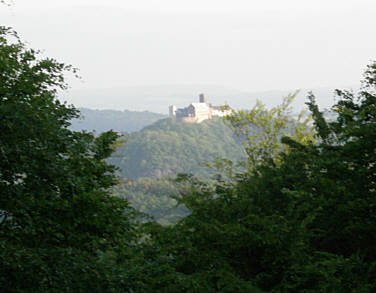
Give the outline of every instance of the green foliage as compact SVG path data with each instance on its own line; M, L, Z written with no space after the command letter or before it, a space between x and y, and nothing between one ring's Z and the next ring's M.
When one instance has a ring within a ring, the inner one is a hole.
M333 108L337 115L328 122L310 94L308 103L317 137L316 143L309 129L309 121L295 122L286 115L291 96L279 107L268 110L260 104L250 111L237 113L228 119L245 146L249 159L249 168L240 172L234 170L232 161L244 157L241 146L221 120L207 121L201 124L184 124L171 120L162 120L128 137L128 143L111 159L126 167L123 172L129 178L160 177L178 172L196 172L200 177L182 174L177 177L182 187L179 191L170 181L145 179L134 181L124 180L109 194L115 183L114 167L105 162L117 145L117 134L110 131L96 137L91 133L71 131L69 121L78 116L77 110L56 100L58 89L65 89L64 73L74 69L52 59L39 59L37 51L27 49L11 29L0 28L0 292L376 292L376 62L367 67L361 92L337 91L339 101ZM122 197L132 200L135 208L154 215L162 225L173 222L186 210L177 210L173 217L168 217L168 210L176 202L166 197L171 195L191 212L175 224L163 226L155 222L136 224L140 216ZM196 169L198 162L211 161L217 157L225 157L214 162L214 166L228 174L205 179L209 174ZM127 155L127 165L121 158Z
M122 179L113 189L113 195L119 197L126 198L137 211L153 217L159 224L166 225L173 224L188 214L188 212L186 208L182 206L177 206L177 201L173 198L178 195L179 190L175 183L170 180L164 179L158 179L142 178L137 180L130 180Z
M310 124L310 116L304 117L306 113L302 112L295 120L291 114L291 104L298 92L285 97L281 105L268 109L259 100L251 110L241 110L225 117L226 122L230 125L242 142L248 157L249 168L253 168L262 163L272 160L276 163L279 161L279 153L282 151L287 151L287 145L281 144L280 139L284 136L289 136L300 143L307 144L314 141L313 130Z
M208 177L215 172L201 164L206 161L212 161L219 157L228 158L235 161L240 160L246 156L243 149L237 138L233 134L230 128L223 124L222 119L212 119L199 124L184 123L170 119L163 119L145 128L139 132L133 133L126 137L127 143L121 148L117 152L112 158L110 162L120 168L121 175L129 179L135 179L144 177L155 178L162 178L168 176L174 176L178 173L194 173L199 176Z
M376 63L372 63L366 72L363 90L356 95L347 91L337 91L339 101L333 108L339 115L332 121L326 121L311 95L308 104L311 110L318 137L316 143L308 141L304 144L288 136L281 141L289 147L278 154L278 164L262 161L246 172L227 181L222 179L209 183L190 176L180 176L190 183L191 188L182 194L180 199L192 212L173 227L150 227L154 245L160 248L161 253L169 257L166 261L181 276L186 285L180 292L376 292L376 264L376 199L375 195L376 169Z
M133 133L125 137L126 142L109 161L120 168L121 176L133 179L122 179L114 189L114 195L128 199L136 210L152 216L159 223L166 225L173 224L187 214L187 210L182 206L176 207L177 203L173 197L177 195L178 189L172 181L165 176L175 177L178 172L189 172L197 174L206 178L215 173L215 169L207 167L208 163L204 164L205 161L217 161L214 165L217 169L222 159L217 157L228 157L234 160L241 160L245 155L241 145L228 127L224 125L221 119L215 119L199 124L188 124L169 119L165 119L157 122L145 128L139 132Z
M138 237L134 223L135 213L129 206L127 201L111 196L108 189L115 184L114 167L107 164L105 160L112 152L112 145L118 137L114 132L107 132L96 138L92 134L83 132L73 132L68 129L69 120L78 116L77 110L59 102L56 98L59 89L65 89L64 73L75 70L50 58L40 59L37 51L25 47L15 32L8 28L0 27L0 211L0 292L113 292L126 291L136 284L128 279L130 273L126 266L117 266L133 261L133 246Z

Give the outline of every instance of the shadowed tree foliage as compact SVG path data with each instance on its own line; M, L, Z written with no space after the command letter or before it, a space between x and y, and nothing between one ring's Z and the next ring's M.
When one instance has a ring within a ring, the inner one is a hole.
M59 102L56 98L58 90L65 89L64 72L74 71L71 67L48 58L42 59L38 58L38 52L27 48L19 39L14 31L0 26L0 208L0 292L115 292L122 291L133 286L131 281L125 281L127 274L120 274L121 269L115 265L121 262L125 264L131 259L132 244L136 239L136 230L132 221L134 214L127 201L110 196L108 189L115 183L114 168L104 161L112 152L112 145L117 138L115 132L107 132L96 138L91 133L68 131L69 120L78 116L77 110Z
M362 91L356 94L348 91L337 91L339 102L332 108L338 115L333 121L327 122L315 103L314 95L310 95L308 103L317 133L317 142L302 143L291 137L283 137L281 142L288 146L288 153L282 147L278 156L278 163L268 160L253 166L250 171L233 177L232 181L219 180L210 184L188 175L180 178L191 183L191 188L180 195L180 200L192 213L172 227L150 226L152 238L163 254L170 257L168 262L185 282L180 292L375 292L376 288L376 198L375 194L376 170L376 62L367 68Z
M182 218L187 215L187 210L182 206L178 206L176 201L173 197L178 194L178 189L176 185L172 180L166 179L158 179L143 178L136 180L130 180L122 179L113 189L113 195L123 198L126 198L135 209L140 212L151 216L159 223L166 225L173 224Z
M154 222L136 225L137 215L126 200L110 195L109 189L115 184L114 167L106 163L114 148L117 134L110 131L96 137L90 133L69 131L69 121L78 116L77 110L57 100L58 91L66 88L64 73L75 70L52 59L38 57L38 52L25 47L15 32L8 28L0 28L0 292L304 292L376 292L376 62L369 65L364 76L361 92L337 91L338 101L332 108L336 113L336 118L328 122L310 94L307 104L312 114L317 141L308 132L310 123L292 124L293 130L289 131L290 120L284 113L290 98L280 107L268 112L260 103L250 112L236 113L230 121L244 142L249 159L246 171L229 170L231 161L218 161L231 176L218 176L209 181L189 175L178 176L184 187L174 198L190 210L190 214L173 225L164 227ZM143 180L131 192L151 188L166 194L172 187ZM145 130L146 146L155 138L151 133L155 126L151 126ZM182 125L162 122L167 129L176 129ZM199 129L192 126L192 134ZM258 136L252 135L255 128Z

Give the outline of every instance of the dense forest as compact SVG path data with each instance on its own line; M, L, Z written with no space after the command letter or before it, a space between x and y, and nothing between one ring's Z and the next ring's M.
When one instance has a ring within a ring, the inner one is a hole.
M232 150L218 149L205 138L217 127L215 137L226 128L214 120L200 125L179 125L170 121L163 120L139 132L144 144L132 145L131 137L118 152L135 151L136 147L146 149L155 141L154 130L163 138L163 133L186 133L187 151L195 160L215 158L202 151L194 153L192 137L197 137L221 156L232 153L233 157L217 161L213 166L217 174L206 179L198 170L196 174L176 174L176 189L166 189L149 179L138 180L139 187L126 179L121 187L137 196L138 190L159 190L160 195L170 193L186 214L173 225L161 225L130 206L129 201L113 194L117 179L114 168L107 160L120 144L118 134L111 131L96 135L70 129L70 120L79 117L79 110L58 101L58 92L67 88L65 75L76 72L72 67L43 56L38 52L27 47L12 29L0 26L0 292L360 292L376 292L376 264L376 61L368 65L363 77L363 88L358 92L337 90L337 102L332 109L336 114L333 120L327 121L317 105L313 93L308 96L307 105L313 119L303 115L293 123L288 113L288 107L292 97L287 97L280 106L268 110L259 103L253 109L235 112L226 121L241 144L230 143ZM192 167L176 168L157 169L164 175L182 171L196 172ZM148 208L138 199L138 209L148 213ZM233 160L245 156L240 169ZM146 157L145 164L154 167L154 162ZM183 127L190 130L175 131Z
M173 119L167 118L157 122L125 137L126 142L123 147L119 148L110 161L112 163L120 168L121 175L129 179L135 179L144 177L153 178L171 177L178 173L192 173L206 177L214 172L202 164L204 162L210 162L218 158L227 158L235 161L240 160L245 158L245 153L239 141L230 128L223 123L222 119L214 119L205 121L199 124L182 123Z
M121 137L125 142L113 155L108 161L118 167L118 175L121 179L113 189L114 195L125 198L130 201L131 205L139 211L154 217L156 221L165 225L174 223L188 213L182 206L176 207L177 203L172 197L176 196L177 190L176 183L173 179L180 173L191 173L207 179L216 174L217 168L209 163L219 162L224 158L235 162L245 160L245 152L240 141L229 126L220 118L206 121L200 124L193 124L181 122L168 118L156 122L140 131Z
M307 123L310 119L305 116L305 121L298 121L300 117L294 117L288 112L295 95L291 95L286 97L281 106L268 109L260 101L248 112L240 111L231 117L207 120L199 124L184 123L170 118L160 120L138 132L134 132L122 138L125 142L108 161L118 167L120 181L113 189L115 195L127 199L136 210L153 216L155 220L162 224L173 224L188 213L182 206L176 207L177 203L173 197L178 193L175 178L179 173L190 174L208 180L217 176L220 170L224 176L226 171L239 172L246 169L246 153L251 157L259 151L252 147L251 138L258 137L254 145L267 144L272 152L280 151L278 140L284 135L291 135L296 132L306 139L311 138L313 133ZM254 119L261 111L264 115L264 119ZM265 137L261 132L268 133L269 137ZM270 136L273 130L275 132L274 136ZM247 123L253 119L253 124ZM277 110L279 114L275 115Z
M188 214L188 210L182 205L178 205L178 202L173 198L179 195L179 188L175 181L167 178L162 179L140 178L141 179L133 180L121 179L119 183L114 187L112 193L114 196L127 199L130 203L137 211L142 213L146 216L151 216L154 220L163 225L168 225L173 224Z

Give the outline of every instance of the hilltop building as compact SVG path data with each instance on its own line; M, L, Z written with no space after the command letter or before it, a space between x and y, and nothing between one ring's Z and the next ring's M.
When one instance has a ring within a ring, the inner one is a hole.
M185 122L196 123L200 123L205 120L210 119L214 116L223 117L231 114L232 110L228 107L220 106L213 106L207 103L206 100L205 94L199 94L199 103L191 103L188 107L182 108L178 108L173 105L169 106L169 117L175 117L179 120Z

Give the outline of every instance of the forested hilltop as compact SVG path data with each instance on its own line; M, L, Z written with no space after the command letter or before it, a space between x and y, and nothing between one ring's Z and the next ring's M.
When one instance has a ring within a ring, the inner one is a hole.
M158 121L137 132L132 133L124 137L125 142L108 161L119 168L119 182L113 189L113 194L119 197L127 199L136 210L153 216L155 220L164 225L175 223L188 214L188 210L182 206L176 207L177 203L172 197L178 195L178 190L173 180L179 173L192 173L204 178L208 178L216 173L216 169L206 166L205 162L211 163L218 158L224 158L236 161L245 159L246 155L243 146L230 127L220 118L205 121L199 124L186 123L167 118Z
M166 115L145 111L133 111L125 110L121 111L113 110L96 110L85 108L79 108L80 114L80 118L72 119L70 129L77 131L85 130L88 131L95 131L96 133L100 133L111 130L122 133L127 132L131 132L140 130L144 127L166 117Z
M136 179L144 177L152 178L173 177L178 173L193 173L207 178L215 172L201 163L205 162L211 162L218 158L225 158L236 161L245 158L245 152L240 142L228 125L224 124L223 120L219 118L205 121L199 124L185 123L168 118L160 120L138 132L135 132L125 137L126 142L111 158L110 162L120 168L121 176L130 179Z
M154 292L175 293L239 292L244 293L321 292L376 293L376 62L370 63L363 76L363 88L358 92L336 90L337 102L331 109L337 113L329 122L317 105L313 93L306 98L312 121L304 116L292 123L288 111L292 96L285 98L280 106L268 110L259 102L253 109L235 112L227 119L240 143L227 143L234 148L227 153L227 147L222 149L211 142L216 138L226 140L222 123L214 120L195 125L163 120L137 133L143 140L127 150L126 145L118 151L124 156L141 155L144 151L165 150L171 136L188 145L175 144L164 153L183 155L179 147L187 148L187 158L211 160L205 148L219 154L245 157L242 169L237 169L229 159L218 162L218 174L208 180L199 169L194 175L176 174L178 186L174 189L166 189L153 179L138 179L139 188L126 180L123 189L136 195L139 190L156 189L162 198L171 191L176 201L188 210L186 217L172 219L176 224L164 226L140 214L121 196L114 196L113 189L117 181L114 167L107 162L118 144L119 134L110 131L97 135L88 132L70 130L70 121L79 116L78 110L59 101L58 92L68 87L64 76L75 71L72 67L43 56L37 51L28 48L12 29L0 26L0 277L0 292L21 293L121 292L144 293ZM174 168L156 169L149 175L157 177L179 171L177 162ZM144 163L154 168L153 160L147 156ZM198 143L197 154L190 147L191 143ZM132 133L128 140L128 146L132 146ZM142 209L143 202L139 200L137 208ZM245 150L239 154L240 144ZM163 143L156 143L158 136Z

